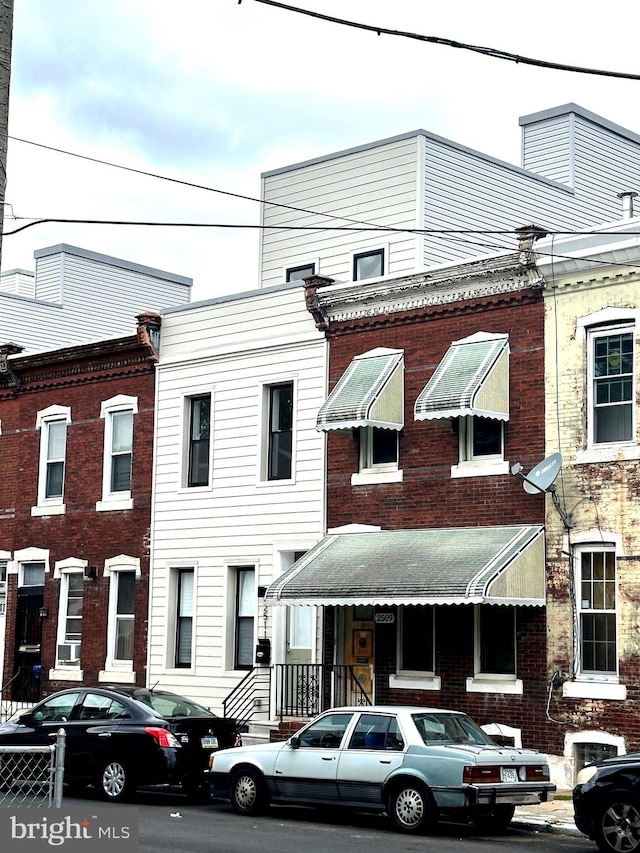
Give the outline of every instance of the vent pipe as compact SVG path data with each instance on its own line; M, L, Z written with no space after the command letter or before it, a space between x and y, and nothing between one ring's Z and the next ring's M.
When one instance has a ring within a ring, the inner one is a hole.
M622 200L622 219L629 219L634 218L634 199L638 196L638 192L632 191L626 191L617 194L617 197Z

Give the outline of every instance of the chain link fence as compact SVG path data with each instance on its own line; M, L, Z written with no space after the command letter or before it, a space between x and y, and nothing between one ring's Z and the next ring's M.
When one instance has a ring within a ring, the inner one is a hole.
M66 734L62 728L56 735L55 744L39 746L0 746L0 807L23 808L39 808L62 807L62 789L64 774L64 758Z

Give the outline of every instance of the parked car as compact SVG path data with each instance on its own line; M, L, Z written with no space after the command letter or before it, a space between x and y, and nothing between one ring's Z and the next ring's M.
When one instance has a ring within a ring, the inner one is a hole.
M599 850L608 853L612 851L623 851L633 853L640 850L640 752L608 758L587 765L578 772L573 792L574 820L579 830L596 842Z
M26 712L14 715L10 720L0 725L0 745L49 745L62 727L66 733L64 782L72 786L94 784L102 798L112 801L123 799L139 786L178 786L190 796L210 795L205 773L212 751L241 743L235 720L218 717L208 709L180 695L160 690L118 686L109 689L81 687L61 691L51 695ZM5 760L2 776L4 784L10 784L9 766Z
M304 805L336 805L387 812L397 829L408 834L427 831L442 815L470 816L497 829L510 823L516 805L538 803L553 797L555 786L551 783L547 756L532 750L498 746L472 719L460 712L421 707L371 706L335 708L318 716L287 741L225 750L211 755L209 776L212 796L229 799L236 813L248 815L261 811L270 803L290 803Z

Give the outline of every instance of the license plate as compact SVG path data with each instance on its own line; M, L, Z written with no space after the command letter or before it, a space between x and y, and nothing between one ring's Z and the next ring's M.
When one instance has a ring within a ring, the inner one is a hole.
M201 745L203 749L211 749L218 748L218 738L215 736L202 736L201 739Z
M514 783L518 782L517 768L512 767L501 767L501 781L508 783Z

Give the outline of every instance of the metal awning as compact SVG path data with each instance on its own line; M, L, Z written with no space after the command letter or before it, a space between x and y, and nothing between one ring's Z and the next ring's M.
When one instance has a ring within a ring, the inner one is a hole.
M377 348L354 358L333 389L318 413L316 428L323 431L349 429L369 426L401 431L404 425L404 350Z
M505 421L509 419L509 348L507 335L489 335L484 332L453 343L415 402L414 415L416 420L454 418L469 415L491 418Z
M329 534L266 589L265 603L290 605L297 604L335 605L464 604L486 603L537 606L545 605L544 539L542 526L519 526L443 528L421 530L360 532Z

